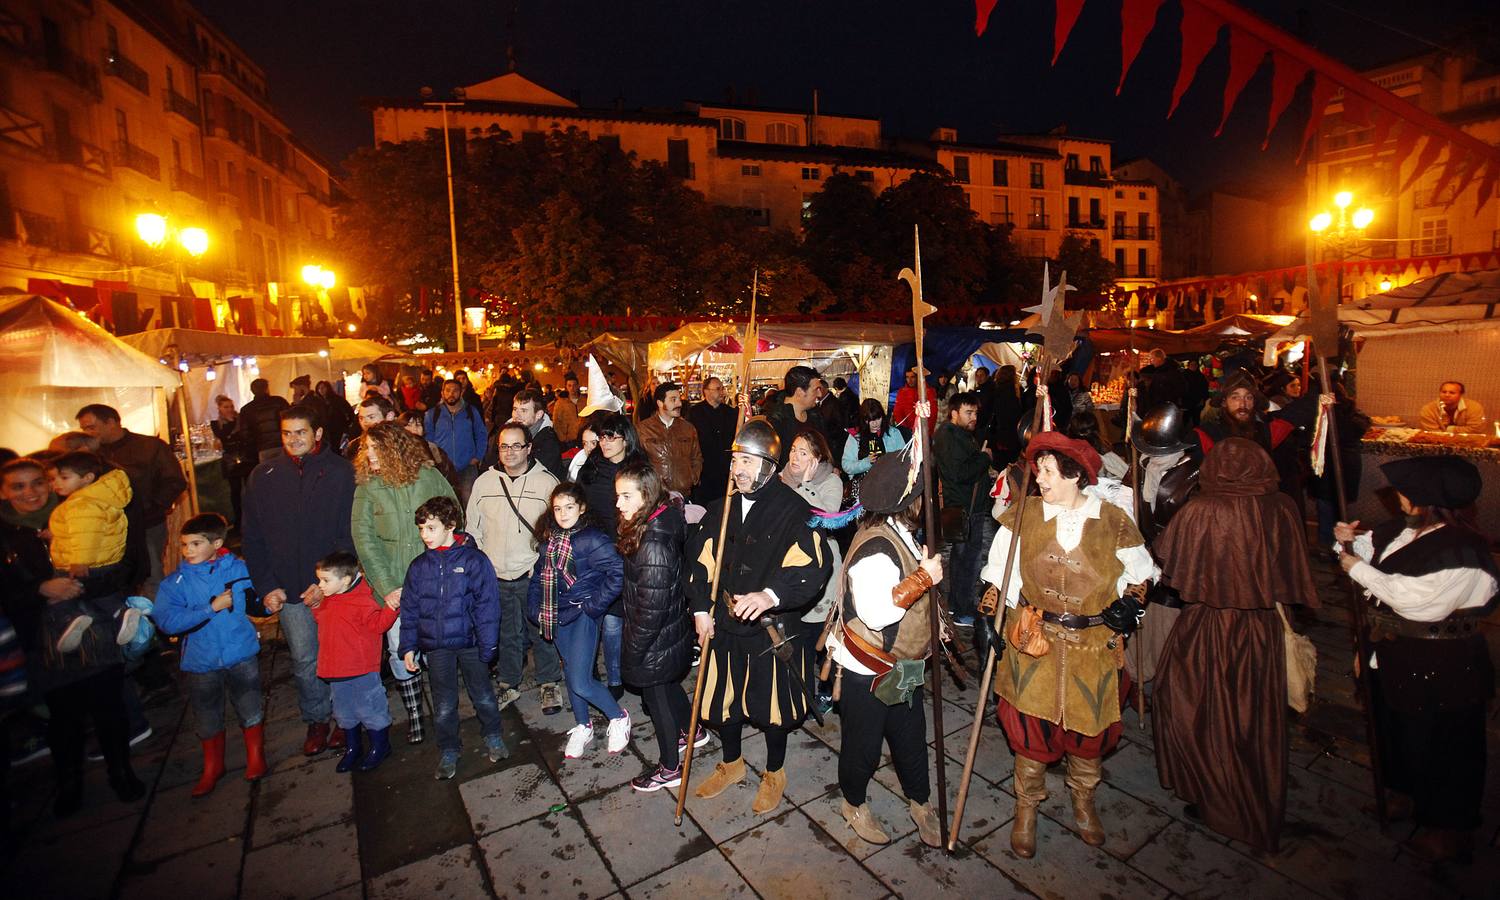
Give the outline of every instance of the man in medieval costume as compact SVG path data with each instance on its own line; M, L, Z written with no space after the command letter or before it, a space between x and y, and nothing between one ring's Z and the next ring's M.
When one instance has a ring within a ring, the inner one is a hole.
M1140 455L1139 492L1140 497L1138 526L1148 545L1152 548L1174 516L1197 490L1201 460L1186 413L1174 404L1165 403L1149 411L1142 422L1132 431L1131 442ZM1160 579L1147 593L1148 606L1139 631L1132 639L1129 659L1132 675L1139 691L1154 680L1161 651L1181 611L1182 599L1176 590Z
M881 761L882 744L889 743L892 761L921 840L931 847L940 846L940 826L930 799L924 695L925 661L931 652L931 588L944 577L940 558L927 556L914 535L921 526L923 475L912 443L903 451L881 456L860 483L859 498L865 514L851 545L847 564L838 576L843 579L838 623L829 636L828 651L837 669L834 689L840 700L841 730L839 781L842 797L833 804L856 834L874 845L890 842L867 803L867 787Z
M1100 847L1106 838L1093 801L1102 774L1101 759L1116 746L1121 735L1121 705L1129 680L1124 674L1124 638L1138 623L1141 609L1138 597L1151 577L1154 565L1138 530L1124 511L1082 490L1097 480L1101 458L1091 445L1055 432L1044 432L1030 439L1024 455L1034 470L1039 494L1007 508L981 577L997 587L1004 579L1011 534L1019 526L1019 542L1005 598L1007 650L997 667L994 688L999 697L997 715L1015 757L1015 816L1010 837L1013 851L1025 859L1035 855L1036 807L1047 797L1044 778L1047 765L1065 758L1076 828L1086 843Z
M710 506L697 532L689 539L685 555L685 589L701 645L708 640L700 714L704 723L717 730L723 747L723 759L695 791L699 798L712 798L746 777L746 766L741 754L741 733L746 722L764 731L767 748L766 768L752 808L759 815L777 808L786 787L785 757L789 733L799 727L811 709L809 687L815 684L814 651L808 641L795 640L801 614L819 599L830 573L832 555L826 536L810 527L811 506L775 474L783 449L774 427L765 417L753 417L741 427L731 448L730 476L733 483L717 596L711 596L723 499Z
M1269 454L1254 441L1228 437L1207 454L1201 470L1199 492L1174 517L1153 548L1161 561L1163 579L1180 594L1184 607L1161 653L1153 693L1153 722L1159 774L1163 785L1189 803L1188 818L1198 818L1216 831L1265 852L1276 852L1286 796L1287 723L1287 666L1284 649L1285 614L1276 604L1319 605L1310 571L1303 524L1292 500L1278 489L1278 474Z

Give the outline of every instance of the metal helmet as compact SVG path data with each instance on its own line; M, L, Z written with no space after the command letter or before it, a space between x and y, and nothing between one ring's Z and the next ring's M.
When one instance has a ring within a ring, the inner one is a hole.
M774 427L765 416L756 416L747 420L737 433L730 449L730 453L743 453L756 456L771 463L773 467L779 465L781 458L781 441Z
M1143 421L1132 431L1131 443L1141 453L1150 456L1164 456L1190 449L1196 443L1188 437L1189 428L1185 412L1173 403L1163 403L1150 410Z

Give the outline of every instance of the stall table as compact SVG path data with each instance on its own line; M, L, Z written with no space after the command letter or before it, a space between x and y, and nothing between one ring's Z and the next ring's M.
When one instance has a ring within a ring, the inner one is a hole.
M1360 495L1350 507L1349 515L1367 525L1374 525L1389 518L1393 510L1387 507L1378 490L1387 483L1377 468L1382 464L1400 458L1439 455L1451 455L1466 459L1478 466L1483 482L1483 489L1476 505L1477 523L1481 531L1491 536L1500 535L1500 439L1483 435L1459 435L1420 431L1416 429L1377 426L1370 429L1361 441L1362 478Z

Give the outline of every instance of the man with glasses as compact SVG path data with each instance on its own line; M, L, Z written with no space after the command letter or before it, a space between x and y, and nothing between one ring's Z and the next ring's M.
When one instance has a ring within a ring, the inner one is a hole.
M693 498L696 503L705 506L713 501L724 497L729 475L729 450L735 434L738 421L737 409L724 402L725 391L722 381L717 377L710 376L703 384L702 401L692 406L687 415L697 434L702 460L702 470Z
M559 480L531 456L532 442L528 428L515 420L501 426L497 433L498 465L480 474L473 484L466 511L467 532L489 558L499 580L501 614L496 693L500 710L519 699L527 645L532 647L543 714L552 715L562 710L561 665L557 650L527 627L525 609L530 577L538 555L533 526L547 510L551 492Z

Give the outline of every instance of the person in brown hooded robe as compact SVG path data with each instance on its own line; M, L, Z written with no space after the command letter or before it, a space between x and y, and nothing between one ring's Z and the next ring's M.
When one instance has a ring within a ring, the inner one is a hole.
M1309 565L1303 525L1290 498L1278 491L1278 474L1270 455L1252 440L1229 437L1215 445L1201 466L1200 493L1176 514L1155 546L1165 579L1180 593L1185 606L1162 652L1155 683L1153 713L1158 769L1162 784L1190 804L1189 816L1196 814L1213 830L1263 851L1276 852L1285 806L1288 744L1283 623L1275 604L1318 605Z

